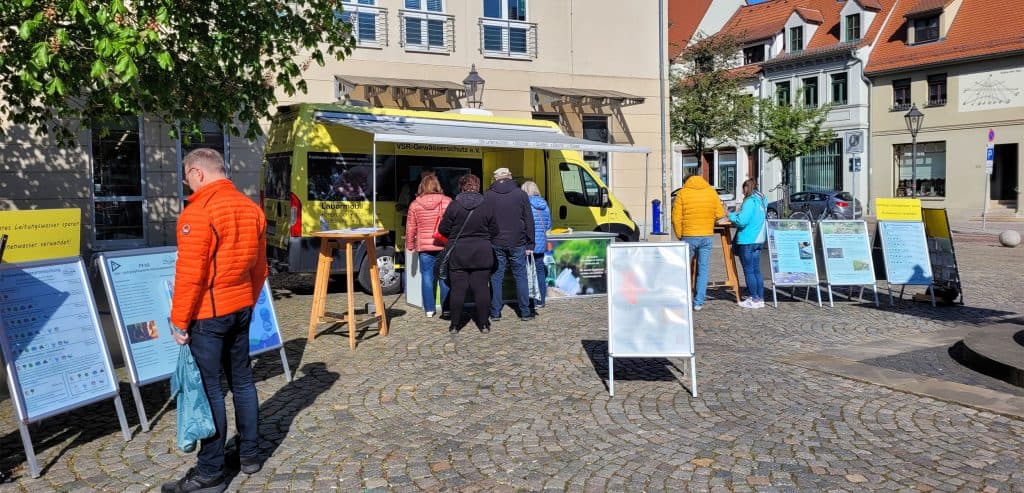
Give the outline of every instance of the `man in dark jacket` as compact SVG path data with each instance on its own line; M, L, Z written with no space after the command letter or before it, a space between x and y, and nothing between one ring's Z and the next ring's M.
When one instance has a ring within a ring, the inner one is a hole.
M491 278L491 288L492 294L490 314L492 320L500 319L503 306L502 287L506 266L510 263L515 281L519 315L521 321L528 321L534 318L529 306L529 291L526 264L528 252L533 252L535 229L534 220L528 196L512 179L511 173L508 168L498 168L493 175L494 181L485 195L485 199L495 213L500 233L493 239L492 246L496 259L495 271Z

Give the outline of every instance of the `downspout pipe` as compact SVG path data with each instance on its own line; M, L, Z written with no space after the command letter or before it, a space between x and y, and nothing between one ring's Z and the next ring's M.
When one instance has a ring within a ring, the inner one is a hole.
M667 59L666 48L667 50L665 12L665 0L659 0L659 80L660 90L659 97L661 128L661 184L662 224L668 224L665 204L667 204L668 168L667 160L669 153L668 121L667 108L667 75L666 71ZM648 208L648 204L645 197L644 208ZM645 172L647 171L645 161Z

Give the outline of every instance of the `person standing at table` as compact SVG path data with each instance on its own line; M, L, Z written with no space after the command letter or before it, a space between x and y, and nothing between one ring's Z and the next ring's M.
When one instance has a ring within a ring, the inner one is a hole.
M449 288L447 281L434 279L435 262L444 246L433 237L441 218L452 200L444 194L438 178L432 173L423 177L419 185L416 199L409 205L407 222L405 245L406 249L418 253L423 305L426 317L433 317L436 311L435 284L439 284L442 303L447 299Z
M528 195L534 219L535 228L534 239L533 258L540 298L530 300L531 315L536 315L536 308L543 308L545 304L547 287L546 279L547 275L547 269L544 263L544 256L547 245L547 232L551 226L551 218L549 206L545 199L541 196L539 188L534 181L525 181L521 188Z
M745 281L750 297L738 303L741 307L755 309L764 307L763 292L763 279L760 267L760 257L763 245L767 240L766 214L767 210L767 205L765 197L757 188L757 180L748 178L741 186L745 197L739 212L732 213L728 216L731 222L738 227L736 235L736 244L744 273Z
M467 291L472 290L475 306L474 323L483 334L491 331L488 317L490 293L488 283L494 263L494 256L491 242L500 233L493 209L480 192L481 188L480 178L467 173L459 178L459 193L446 209L437 230L452 244L448 268L450 285L449 304L451 310L450 333L457 333L464 325L464 306Z
M695 175L689 177L677 195L672 210L672 220L674 232L680 240L689 244L691 259L696 255L697 264L696 292L693 302L693 310L698 311L702 309L705 302L710 259L713 242L714 227L716 222L725 216L725 211L715 189L709 185L703 177Z
M186 185L193 191L177 221L177 256L171 314L172 334L178 344L188 344L200 372L213 417L216 431L214 435L201 441L197 466L192 468L178 481L163 484L161 490L167 493L197 492L221 492L227 488L225 469L225 449L227 421L221 375L225 376L233 395L235 417L239 440L239 458L241 473L252 474L259 471L262 465L258 456L258 400L250 363L249 327L252 311L268 274L265 233L266 220L262 210L253 200L238 191L226 175L224 162L220 153L207 147L190 151L183 161L183 174Z
M535 247L535 230L534 219L528 195L513 181L509 168L498 168L493 175L494 181L484 197L495 212L500 232L493 240L493 248L497 266L491 278L491 299L490 316L491 320L499 320L504 303L502 289L506 267L510 263L515 283L520 321L531 321L534 317L529 307L529 291L526 269L526 259Z

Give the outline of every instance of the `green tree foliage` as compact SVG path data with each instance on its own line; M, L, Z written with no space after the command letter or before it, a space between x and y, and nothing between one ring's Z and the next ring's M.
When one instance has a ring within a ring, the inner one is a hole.
M670 130L672 139L695 151L699 157L707 150L734 143L747 135L753 122L753 97L741 89L740 78L733 69L737 64L739 45L734 37L722 34L698 40L681 54L677 70L672 77L672 97L670 109Z
M184 134L197 133L200 120L209 119L225 125L231 134L252 138L261 134L260 120L269 117L278 87L288 96L308 90L301 73L312 61L323 66L326 56L341 60L350 53L353 42L350 25L341 20L339 0L259 1L219 0L4 0L0 20L5 27L0 36L0 121L34 126L39 134L54 134L62 144L74 145L74 121L88 128L103 128L104 123L124 115L153 114L172 126L179 121Z

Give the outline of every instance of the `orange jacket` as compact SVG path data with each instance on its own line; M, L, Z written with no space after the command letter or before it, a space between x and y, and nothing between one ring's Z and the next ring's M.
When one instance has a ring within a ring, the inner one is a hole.
M188 330L192 321L227 315L255 304L268 273L265 236L266 220L262 211L256 203L236 189L230 180L224 179L210 183L191 195L177 222L177 238L178 250L171 316L171 324L183 330Z
M688 178L683 187L677 194L674 201L671 215L674 232L677 237L698 236L712 236L715 222L726 215L721 201L715 189L711 187L703 177L695 175Z
M409 207L406 225L406 250L418 252L424 252L439 251L443 249L443 245L435 241L432 234L436 231L435 227L451 201L451 198L441 193L429 193L416 198Z

